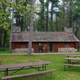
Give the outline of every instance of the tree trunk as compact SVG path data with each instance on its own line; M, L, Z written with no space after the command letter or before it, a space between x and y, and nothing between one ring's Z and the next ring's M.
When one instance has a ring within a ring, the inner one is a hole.
M73 23L72 18L73 20L72 15L73 15L72 12L72 0L70 0L69 7L70 7L69 10L69 27L73 28L71 27L73 27L73 24L72 21Z
M52 32L53 24L53 10L54 4L52 2L51 9L51 23L50 28L51 26L51 30Z
M49 0L47 0L46 7L47 11L46 12L46 20L45 31L48 31L48 29L49 25L48 27L49 19L48 21L49 17L48 13L49 11Z
M44 0L42 0L41 3L41 9L40 18L40 22L42 29L41 31L45 31L45 16L44 15L45 9L44 5L45 7L44 2Z
M56 31L58 31L58 17L56 13Z
M33 26L34 15L33 11L31 11L30 22L31 20L30 24L29 37L29 45L28 50L28 54L31 55L32 51L32 38ZM34 6L34 0L32 0L31 4L32 6L33 8Z

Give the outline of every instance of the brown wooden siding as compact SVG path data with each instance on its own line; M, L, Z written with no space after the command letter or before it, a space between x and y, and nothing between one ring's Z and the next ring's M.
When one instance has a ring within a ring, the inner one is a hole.
M16 42L12 43L12 49L19 48L24 48L28 47L28 43L24 42Z
M75 42L54 42L56 43L52 42L53 43L49 42L51 43L47 42L41 42L43 43L39 42L33 42L32 45L33 51L38 53L39 52L45 52L43 53L52 52L58 52L58 48L67 48L65 47L70 48L77 48L77 43ZM13 44L12 42L12 47L13 49L18 48L28 48L28 42L14 42Z
M53 47L52 51L53 49L53 52L58 52L58 48L77 48L77 46L75 42L67 42L63 43L53 43L52 49Z
M43 42L45 43L37 42L36 42L32 44L33 50L34 48L34 52L48 52L48 43Z

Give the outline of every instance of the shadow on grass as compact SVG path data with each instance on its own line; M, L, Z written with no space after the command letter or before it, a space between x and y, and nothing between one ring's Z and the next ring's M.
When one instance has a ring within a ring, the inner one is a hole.
M80 72L80 67L67 67L63 70L66 71L76 72Z
M2 55L6 54L10 54L11 53L9 49L7 48L0 48L0 54L4 54Z

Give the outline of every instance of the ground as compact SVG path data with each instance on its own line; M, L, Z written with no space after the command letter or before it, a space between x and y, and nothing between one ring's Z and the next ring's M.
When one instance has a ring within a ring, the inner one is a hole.
M36 55L28 56L24 55L26 56L18 55L20 56L14 55L16 56L4 55L5 56L1 55L0 58L1 65L2 64L6 64L19 63L31 61L41 61L39 60L51 61L51 63L48 67L47 69L53 69L54 71L55 80L80 80L80 68L68 69L65 71L64 70L64 60L65 56L61 55ZM24 71L25 70L15 73L14 74L24 73L35 72L35 70L29 70L31 69ZM0 77L4 76L3 75L2 71L1 73L0 71Z

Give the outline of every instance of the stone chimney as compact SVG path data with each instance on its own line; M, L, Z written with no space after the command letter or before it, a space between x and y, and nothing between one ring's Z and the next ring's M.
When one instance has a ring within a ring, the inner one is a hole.
M73 29L71 28L64 27L64 31L67 32L68 32L72 33L73 31Z

